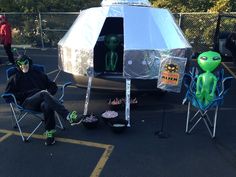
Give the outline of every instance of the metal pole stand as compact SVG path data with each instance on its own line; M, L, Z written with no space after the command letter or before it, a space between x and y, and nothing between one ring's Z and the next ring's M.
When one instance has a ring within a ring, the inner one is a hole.
M165 111L166 108L164 104L163 110L161 122L161 126L160 130L156 131L154 134L158 136L160 138L164 139L169 138L170 135L169 134L167 131L164 131L164 126L165 122L167 122L165 114L166 109Z

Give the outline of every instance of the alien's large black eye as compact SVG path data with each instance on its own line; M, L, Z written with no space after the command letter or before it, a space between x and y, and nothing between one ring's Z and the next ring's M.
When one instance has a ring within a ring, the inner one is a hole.
M201 60L207 60L208 58L204 56L200 57Z
M218 56L216 56L212 58L214 59L212 60L220 60L222 58Z

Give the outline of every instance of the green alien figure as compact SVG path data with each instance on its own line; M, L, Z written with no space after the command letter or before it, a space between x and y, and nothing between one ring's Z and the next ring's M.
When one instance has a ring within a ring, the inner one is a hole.
M201 69L205 71L204 73L200 74L197 78L196 92L196 96L198 100L203 106L207 106L208 104L212 102L215 96L215 92L217 83L217 79L215 75L211 72L213 71L217 68L221 61L221 57L219 53L211 51L207 51L199 55L197 60L198 64L201 68Z
M117 65L118 57L118 52L117 54L116 50L120 42L119 37L117 35L111 34L106 36L105 37L105 43L106 47L110 50L106 53L105 60L105 70L108 71L115 71Z

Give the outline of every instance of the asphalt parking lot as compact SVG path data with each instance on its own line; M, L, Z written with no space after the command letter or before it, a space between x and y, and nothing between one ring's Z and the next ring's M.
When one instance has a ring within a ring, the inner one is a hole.
M139 103L137 107L131 111L131 127L121 134L115 134L101 119L96 129L88 129L81 125L71 127L67 122L63 122L66 128L64 131L58 130L57 135L56 144L49 147L44 146L43 127L35 134L29 143L22 142L17 130L12 128L10 117L11 116L9 108L1 98L0 103L0 177L93 177L97 176L104 177L236 177L236 120L234 115L236 114L236 82L234 79L231 87L225 98L223 106L220 108L215 139L211 139L203 122L189 135L185 133L185 125L187 110L187 105L181 105L185 92L185 88L182 88L182 93L166 93L164 96L154 92L148 93L143 92L139 93L135 93L131 96L137 97ZM76 87L72 75L61 72L57 80L58 84L62 84L66 81L72 81L73 85L66 90L65 105L69 110L76 110L82 113L84 108L84 104L86 89ZM57 75L57 49L51 49L43 51L39 49L28 49L26 54L30 55L35 63L44 64L47 72L52 79ZM89 112L98 115L109 109L107 103L107 99L111 97L125 97L124 93L119 92L96 90L92 90L89 108ZM6 84L5 71L9 66L5 65L0 65L0 92L3 93ZM163 131L169 134L168 138L161 139L154 133L160 130L163 116L165 116L164 126ZM34 122L30 120L24 126L24 131L27 135L29 129ZM5 53L0 47L0 58L4 63L6 60ZM225 68L226 74L236 76L232 73ZM120 117L124 116L124 110L119 110ZM222 67L227 67L228 64L222 64Z

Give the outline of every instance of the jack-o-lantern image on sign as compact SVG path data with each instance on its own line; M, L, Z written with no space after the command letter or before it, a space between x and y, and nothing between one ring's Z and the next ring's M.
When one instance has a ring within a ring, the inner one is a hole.
M170 85L174 85L174 86L178 85L179 81L180 74L178 73L179 69L179 66L177 64L169 63L167 65L166 63L164 69L161 73L161 82L164 84Z

